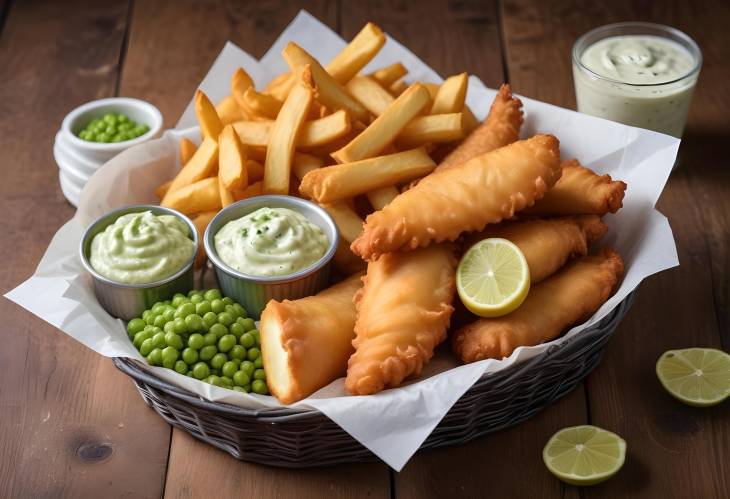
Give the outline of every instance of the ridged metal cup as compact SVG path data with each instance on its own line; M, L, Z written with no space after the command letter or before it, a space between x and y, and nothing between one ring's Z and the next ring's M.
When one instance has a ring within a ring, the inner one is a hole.
M92 277L95 295L102 306L109 314L123 320L128 320L140 316L144 310L148 309L157 302L169 299L176 293L186 293L193 288L194 279L194 263L198 245L197 230L190 219L176 210L154 205L133 205L111 211L103 215L92 223L86 230L81 240L79 251L82 264ZM175 216L185 222L189 229L192 240L195 249L191 258L178 272L166 278L154 282L142 284L130 284L117 282L102 275L95 271L89 262L91 245L94 237L116 221L120 216L130 213L135 213L149 211L156 215L170 215Z
M296 197L281 195L265 195L246 199L230 205L219 212L210 222L203 238L206 252L215 270L219 285L223 293L242 305L251 317L258 319L269 300L297 299L315 294L329 285L330 264L338 245L339 235L336 224L326 211L315 204ZM216 252L214 238L218 231L227 223L249 214L262 207L275 208L288 208L301 214L324 231L329 241L328 249L320 259L308 267L291 274L280 276L259 276L243 273L232 268L223 262Z

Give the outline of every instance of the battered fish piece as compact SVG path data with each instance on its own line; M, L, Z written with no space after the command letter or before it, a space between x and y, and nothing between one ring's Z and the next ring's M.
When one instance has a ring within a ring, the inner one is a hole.
M623 272L624 266L620 256L615 250L607 249L598 255L581 257L568 265L565 269L532 288L523 304L515 311L502 317L491 319L481 319L457 330L452 336L452 348L456 355L465 363L491 358L499 359L510 356L518 346L532 346L556 338L567 328L588 319L612 294Z
M289 404L305 398L346 373L348 359L354 350L352 344L356 315L353 299L356 292L362 287L361 274L357 274L315 295L297 300L269 301L262 314L259 326L264 366L270 391L284 404Z
M368 260L376 259L382 254L395 251L411 250L435 242L454 240L463 232L482 230L486 226L512 217L515 213L532 204L553 186L561 175L559 141L551 135L536 135L474 158L464 163L427 176L412 188L400 194L382 210L374 212L367 217L363 231L350 247L355 253Z
M523 122L522 102L517 98L513 96L509 84L503 84L496 95L487 118L452 151L437 167L435 171L444 170L463 163L481 154L494 150L512 143L518 140L521 126Z
M365 395L379 392L387 387L398 387L408 376L420 374L423 366L432 358L435 347L444 340L453 309L452 302L455 290L455 272L456 262L453 245L449 242L414 251L410 253L387 253L377 261L369 263L362 290L356 294L357 320L355 326L356 339L352 342L356 350L349 360L345 387L353 395Z
M560 179L546 195L532 207L526 210L524 214L543 216L590 214L603 215L609 212L614 213L621 208L627 184L621 181L613 181L609 174L600 176L574 159L563 162L563 173Z
M488 226L486 230L480 233L468 236L466 242L468 247L484 238L504 238L514 243L524 253L530 272L531 284L536 284L559 270L569 259L579 255L586 255L591 243L601 238L609 228L597 215L582 215L580 216L531 220L523 222L510 222L495 226Z

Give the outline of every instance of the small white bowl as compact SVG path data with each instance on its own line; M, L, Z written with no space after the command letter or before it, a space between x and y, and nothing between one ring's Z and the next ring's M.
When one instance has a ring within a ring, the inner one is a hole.
M115 97L92 101L82 105L73 110L64 118L61 128L62 139L76 152L93 162L103 163L128 148L147 141L160 135L163 123L162 115L156 107L149 103L138 99L119 97ZM149 127L149 131L143 135L131 140L113 143L103 143L87 141L80 138L76 135L93 119L101 118L108 113L122 113L137 123L144 124Z
M53 148L53 153L57 163L59 163L59 159L67 164L71 164L88 179L92 175L104 164L104 162L94 161L76 152L70 144L65 140L61 131L59 130L56 136Z
M61 169L59 172L59 181L62 192L65 198L75 207L77 208L82 188L74 184L74 183Z

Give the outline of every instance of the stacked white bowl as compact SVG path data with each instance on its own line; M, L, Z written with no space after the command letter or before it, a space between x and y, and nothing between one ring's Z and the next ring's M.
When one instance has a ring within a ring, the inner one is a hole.
M159 136L163 125L162 115L156 107L149 103L138 99L117 97L95 100L82 105L72 111L64 118L61 128L56 135L53 150L54 158L59 168L59 180L63 194L72 205L77 206L81 191L88 180L103 164L124 150ZM130 140L113 143L104 143L87 141L78 137L78 133L85 128L88 123L109 113L117 114L122 113L135 122L149 126L147 133Z

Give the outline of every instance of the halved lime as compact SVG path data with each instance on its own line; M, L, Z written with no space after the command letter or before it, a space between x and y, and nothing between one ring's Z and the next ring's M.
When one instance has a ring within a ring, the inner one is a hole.
M618 472L624 463L626 451L626 442L616 434L591 425L584 425L565 428L554 434L548 442L543 451L543 459L550 472L563 481L575 485L591 485L599 483L609 478Z
M689 348L678 350L670 350L661 355L656 365L656 373L664 388L675 398L689 405L701 407L711 406L721 402L730 396L730 355L722 351L709 348Z
M457 269L456 279L457 291L464 305L474 314L484 317L495 317L508 314L520 306L528 294L530 285L530 273L525 257L517 246L508 240L499 238L489 238L478 242L463 255Z

